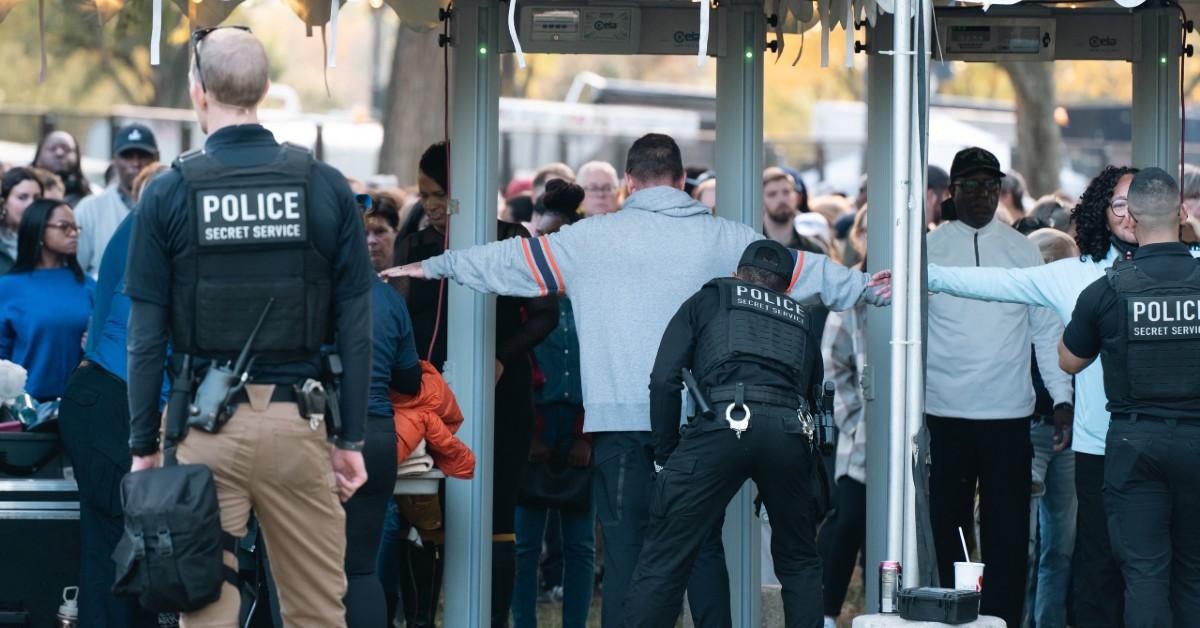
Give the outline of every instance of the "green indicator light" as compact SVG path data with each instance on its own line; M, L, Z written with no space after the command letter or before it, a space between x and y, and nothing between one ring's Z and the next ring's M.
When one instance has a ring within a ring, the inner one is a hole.
M748 59L752 59L754 55L753 54L753 50L749 49L748 48L745 52L745 57Z
M487 47L485 46L480 46L479 51L479 55L483 56L487 54Z
M1160 58L1160 62L1161 64L1165 64L1168 62L1168 58L1165 56L1164 56Z

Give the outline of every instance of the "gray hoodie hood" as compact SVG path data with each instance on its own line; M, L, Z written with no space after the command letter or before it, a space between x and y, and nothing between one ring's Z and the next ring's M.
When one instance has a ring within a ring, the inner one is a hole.
M651 212L665 216L684 218L702 214L711 214L711 209L696 200L680 189L668 186L658 186L638 191L629 196L623 206L623 210L631 209Z

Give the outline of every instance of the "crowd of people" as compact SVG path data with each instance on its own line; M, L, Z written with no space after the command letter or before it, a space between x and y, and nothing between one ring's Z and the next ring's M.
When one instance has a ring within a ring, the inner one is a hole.
M671 315L705 282L748 267L742 254L764 238L794 251L761 266L785 281L777 291L801 301L826 380L833 381L837 446L828 460L832 512L817 520L770 485L765 522L791 625L836 624L866 538L866 304L887 305L886 272L868 275L866 194L813 196L799 171L773 166L762 171L762 232L715 217L717 172L688 167L671 137L649 134L633 143L626 163L546 164L498 192L497 243L465 251L449 251L449 148L441 142L423 150L414 188L372 189L323 165L309 166L323 188L312 195L345 211L310 246L334 268L339 304L334 314L301 308L334 328L346 368L341 405L367 418L333 435L332 466L343 504L298 515L273 476L231 456L213 434L194 433L179 446L180 461L209 461L219 479L252 474L246 494L222 495L223 528L241 537L252 512L271 546L273 617L287 624L433 627L438 621L444 541L441 496L392 497L397 469L431 449L435 464L454 477L470 477L474 462L449 433L463 420L439 374L447 360L447 279L501 295L496 304L494 438L492 456L492 626L536 627L539 602L561 599L563 626L582 628L600 587L603 626L673 625L684 589L697 626L731 626L719 510L697 508L670 520L664 507L695 467L670 456L678 438L680 355L655 367L669 352ZM1136 168L1107 166L1076 201L1061 192L1030 200L1021 177L983 149L967 148L948 167L929 166L926 205L930 288L925 420L930 433L930 515L940 578L948 586L961 553L959 530L987 569L981 609L1013 626L1137 626L1140 609L1125 606L1129 570L1144 563L1110 540L1105 498L1106 392L1101 364L1064 369L1059 344L1081 293L1113 264L1138 253L1138 225L1131 209ZM171 203L190 203L181 190L203 179L204 163L160 164L157 140L148 125L130 124L115 133L108 187L95 190L81 172L79 142L62 130L46 134L29 165L4 169L0 202L0 357L27 370L26 392L36 403L57 409L62 437L79 481L82 537L80 604L86 626L152 626L160 619L110 591L117 576L110 556L122 535L121 476L157 465L159 418L173 371L163 369L169 333L174 352L190 351L221 333L219 307L172 298L163 266L186 229L169 228ZM219 160L251 149L266 162L282 154L274 185L286 187L293 163L253 114L260 97L236 72L265 71L265 56L249 34L225 31L208 41L204 66L195 60L192 97L209 137L203 159ZM256 447L251 424L275 421L265 460L303 475L292 458L327 445L272 408L286 369L271 364L252 374L243 402L222 437ZM1188 165L1182 181L1184 242L1200 236L1200 170ZM309 577L304 545L326 546L343 561L344 584ZM182 303L216 316L214 324L189 330L166 317ZM237 618L240 597L232 590L191 620ZM213 294L212 266L191 288ZM288 324L307 338L311 322L291 317ZM236 51L241 70L218 69ZM355 352L371 355L370 365L353 365ZM1194 609L1179 602L1175 623ZM432 416L403 423L400 415Z

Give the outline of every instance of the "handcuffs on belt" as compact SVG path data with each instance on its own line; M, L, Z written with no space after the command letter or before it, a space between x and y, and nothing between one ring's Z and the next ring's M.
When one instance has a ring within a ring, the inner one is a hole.
M730 428L734 431L739 440L742 434L749 428L751 413L750 407L745 404L744 397L744 384L739 382L735 386L735 393L734 400L726 407L725 414L725 419ZM733 419L733 413L739 405L746 415L740 419Z

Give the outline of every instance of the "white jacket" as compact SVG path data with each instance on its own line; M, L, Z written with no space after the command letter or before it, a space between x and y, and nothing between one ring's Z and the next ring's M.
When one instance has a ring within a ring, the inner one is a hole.
M934 294L928 300L928 350L926 376L926 413L937 416L976 419L1009 419L1026 417L1032 414L1035 402L1030 365L1030 344L1034 346L1043 380L1055 403L1072 402L1071 379L1058 366L1057 345L1063 331L1063 325L1053 311L1039 306L974 301L943 294ZM977 230L957 220L945 223L928 235L928 255L930 263L948 266L1030 267L1043 264L1036 245L1007 225L994 220Z

